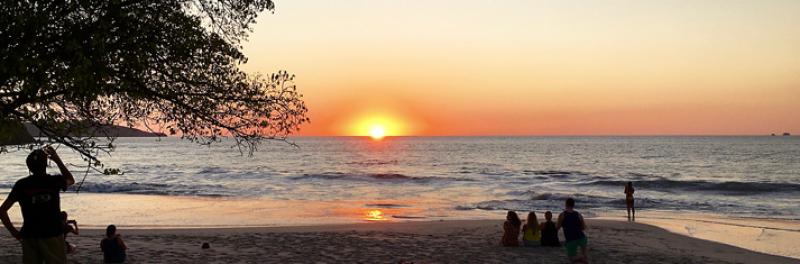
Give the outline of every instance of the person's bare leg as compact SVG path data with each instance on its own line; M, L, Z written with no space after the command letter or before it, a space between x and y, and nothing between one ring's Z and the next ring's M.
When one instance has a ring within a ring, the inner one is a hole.
M631 205L632 217L632 221L635 221L635 207L632 201Z
M629 222L631 219L631 210L630 206L627 206L627 218Z
M588 264L588 260L587 247L589 246L583 246L585 247L581 247L581 250L582 262Z
M579 254L575 256L569 257L570 262L573 263L584 263L588 264L588 259L586 251L586 247L581 247L581 250Z
M632 208L632 204L631 202L626 200L627 217L628 221L631 221L632 217L631 212Z

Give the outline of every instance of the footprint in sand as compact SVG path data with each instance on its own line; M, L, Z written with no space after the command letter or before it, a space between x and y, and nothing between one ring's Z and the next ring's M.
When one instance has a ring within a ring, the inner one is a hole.
M756 241L768 240L775 236L775 235L770 233L768 229L763 228L762 227L761 232L756 239Z
M686 229L688 234L693 237L695 232L697 231L697 230L696 226L692 225L686 225L685 228Z

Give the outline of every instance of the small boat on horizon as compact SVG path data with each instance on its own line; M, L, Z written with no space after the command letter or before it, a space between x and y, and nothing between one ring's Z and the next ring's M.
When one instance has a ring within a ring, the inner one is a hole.
M787 132L785 132L784 131L783 136L791 136L791 134Z

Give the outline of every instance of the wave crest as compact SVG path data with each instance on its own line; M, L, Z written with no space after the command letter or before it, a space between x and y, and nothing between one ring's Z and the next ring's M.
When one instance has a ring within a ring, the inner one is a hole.
M136 194L159 195L175 195L198 196L206 196L213 197L230 196L231 194L224 191L223 186L193 185L183 185L156 183L140 183L136 182L126 183L108 183L110 182L101 183L85 182L80 188L80 192L97 193L115 193ZM79 185L70 186L69 191L76 191Z
M664 179L655 180L633 181L634 188L638 188L670 192L684 190L718 192L733 195L746 195L756 193L800 192L800 184L788 183L760 182L735 182L731 181L717 182L699 180L679 181ZM586 185L618 186L624 186L628 181L616 180L600 180L583 183Z

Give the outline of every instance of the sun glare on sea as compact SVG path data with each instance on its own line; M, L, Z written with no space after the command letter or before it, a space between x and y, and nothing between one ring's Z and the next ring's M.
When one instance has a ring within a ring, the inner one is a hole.
M382 211L378 210L371 210L367 211L365 216L365 220L372 221L383 221L387 220L384 216Z
M372 139L377 140L383 139L385 137L386 131L385 127L381 125L377 124L371 127L369 131L369 135Z

